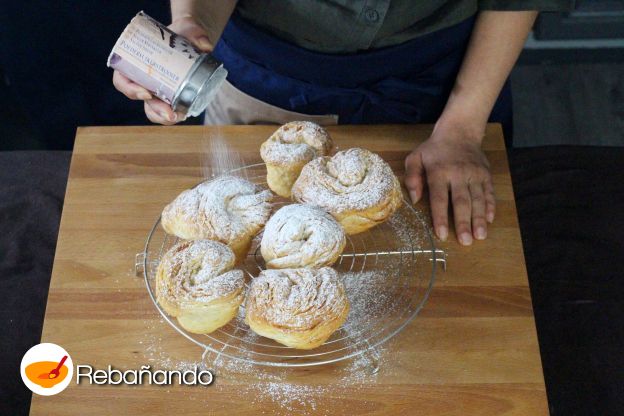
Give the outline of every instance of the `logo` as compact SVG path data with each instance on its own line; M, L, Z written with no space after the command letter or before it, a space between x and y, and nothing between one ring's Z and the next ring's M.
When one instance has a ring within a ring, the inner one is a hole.
M70 383L72 379L74 369L72 360L66 350L56 344L50 343L41 343L30 348L22 358L20 370L22 379L25 385L34 393L41 395L48 396L57 394L64 390Z

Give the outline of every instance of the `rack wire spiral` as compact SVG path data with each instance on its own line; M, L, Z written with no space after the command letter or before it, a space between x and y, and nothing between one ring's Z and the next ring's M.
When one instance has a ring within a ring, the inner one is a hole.
M351 306L350 314L344 326L333 334L325 344L313 350L299 350L287 347L253 333L244 322L244 303L240 309L238 316L225 326L210 334L203 335L193 334L185 330L157 304L155 293L155 282L156 270L163 254L179 240L165 233L160 226L160 217L155 223L148 235L144 252L137 254L137 273L143 275L148 293L164 320L183 336L206 350L233 359L259 365L282 367L302 367L332 363L366 353L396 335L412 321L423 307L432 289L437 267L441 265L446 268L446 256L443 251L435 248L430 230L425 219L405 200L400 209L386 222L364 233L348 236L345 250L333 267L338 271L345 285ZM254 240L247 258L239 267L246 272L247 284L264 268L264 261L260 253L261 233ZM266 188L266 168L264 164L255 164L232 170L226 174L242 177ZM292 202L281 198L274 203L275 210Z

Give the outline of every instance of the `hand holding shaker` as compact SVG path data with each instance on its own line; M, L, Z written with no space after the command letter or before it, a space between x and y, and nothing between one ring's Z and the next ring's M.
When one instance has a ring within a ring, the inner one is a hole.
M222 64L209 54L201 52L192 45L190 41L167 28L141 11L130 22L117 41L108 59L107 66L119 71L128 78L150 91L156 96L172 106L173 110L191 116L197 116L203 112L227 75L226 71Z

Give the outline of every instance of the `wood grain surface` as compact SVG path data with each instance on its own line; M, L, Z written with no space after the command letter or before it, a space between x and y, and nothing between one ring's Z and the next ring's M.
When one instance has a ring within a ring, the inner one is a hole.
M216 357L206 356L204 362L215 369L216 381L212 386L102 386L72 383L65 391L53 397L33 396L31 415L167 414L196 415L318 414L325 415L548 415L548 409L532 308L510 176L500 126L490 125L483 145L492 166L498 206L496 220L490 228L488 239L463 248L454 240L438 245L448 253L448 271L439 273L431 297L419 316L400 334L381 348L379 372L374 373L349 362L303 369L269 370L213 362ZM143 280L134 276L134 256L143 250L147 234L166 202L211 173L213 139L223 137L238 160L247 164L260 162L259 146L275 128L270 126L172 127L87 127L78 130L70 171L41 342L55 342L68 350L75 364L88 364L98 368L139 369L143 364L162 369L183 369L201 361L202 350L175 332L159 315L148 297ZM359 145L380 153L401 176L405 154L430 134L431 126L391 126L338 126L329 128L339 150ZM426 197L417 207L428 212Z

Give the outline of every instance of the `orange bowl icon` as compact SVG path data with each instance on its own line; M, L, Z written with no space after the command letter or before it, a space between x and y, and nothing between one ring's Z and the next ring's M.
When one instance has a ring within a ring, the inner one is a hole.
M74 369L72 360L67 351L59 345L52 343L41 343L31 347L24 355L21 361L20 368L21 378L27 388L36 394L44 396L49 396L57 394L66 389L71 384Z
M44 388L51 388L65 379L68 374L68 370L67 366L63 365L60 366L57 377L53 372L59 364L58 362L50 361L40 361L29 364L25 369L25 373L28 379L34 383Z

